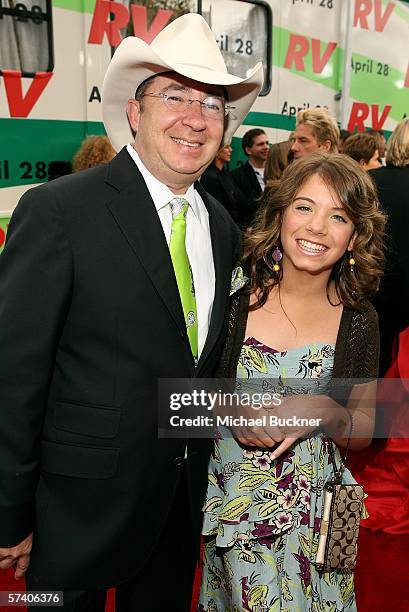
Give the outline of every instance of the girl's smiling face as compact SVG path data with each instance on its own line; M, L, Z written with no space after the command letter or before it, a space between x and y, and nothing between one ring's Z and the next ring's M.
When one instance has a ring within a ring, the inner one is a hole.
M352 250L354 241L354 225L346 213L337 195L329 189L319 175L313 175L304 184L297 193L292 203L285 209L281 230L281 242L283 249L283 269L293 268L299 271L308 272L315 275L330 271L333 267L344 255L347 250Z

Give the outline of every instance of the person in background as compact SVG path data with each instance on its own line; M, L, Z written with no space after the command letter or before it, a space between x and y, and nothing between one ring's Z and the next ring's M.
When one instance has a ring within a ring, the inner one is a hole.
M80 147L73 157L73 171L75 172L89 168L100 164L107 163L112 160L116 153L111 144L107 136L95 135L91 135L83 140Z
M213 162L208 167L203 174L201 178L201 184L205 190L218 200L228 211L236 223L242 226L250 213L248 204L248 200L241 191L226 168L231 159L232 148L230 142L228 144L219 149Z
M375 304L379 316L380 326L381 350L380 371L382 375L386 372L397 353L399 333L405 330L409 325L409 253L408 249L409 219L409 117L397 124L388 141L388 146L386 156L386 166L371 171L370 175L377 187L381 205L388 218L386 230L387 234L387 263L384 277Z
M52 160L48 165L48 181L56 180L54 179L71 174L72 170L72 164L70 161L62 160Z
M337 152L340 135L338 127L335 119L326 108L322 107L312 108L298 112L296 119L296 128L291 137L291 152L294 158L297 159L307 154L318 151L332 153Z
M245 224L250 225L258 207L258 200L262 194L265 188L264 177L264 170L269 151L269 141L265 132L259 128L255 128L246 132L242 139L242 147L244 152L248 159L244 164L232 171L231 175L242 193L247 197L248 201L247 210L244 211L247 216L245 220Z
M379 152L377 139L373 136L366 132L362 132L351 136L344 142L343 153L351 157L361 165L365 170L369 170L378 168L382 165Z
M122 40L111 60L102 86L102 112L106 131L117 154L112 161L42 185L25 192L13 214L0 264L0 568L15 568L15 578L25 577L28 591L64 591L64 605L48 607L57 612L103 612L107 587L116 586L116 612L189 611L194 571L199 552L202 506L206 488L211 441L158 437L158 380L213 377L227 331L228 302L234 268L240 254L241 234L225 209L197 182L224 142L229 142L259 94L263 80L262 63L256 64L245 79L229 74L214 36L202 15L189 13L169 23L150 44L132 35Z
M386 156L387 144L383 129L376 130L374 129L369 129L367 133L371 135L375 138L377 142L377 146L379 154L381 161L384 160L385 156Z
M266 185L263 193L259 201L259 209L267 205L270 200L270 191L278 186L283 172L288 165L292 160L292 156L290 148L291 144L290 140L272 144L270 150L269 155L267 159L264 176Z
M340 137L338 145L338 150L341 154L343 151L343 147L345 142L352 134L351 132L345 129L340 129Z
M283 172L289 163L289 159L291 144L289 140L280 142L271 145L267 159L264 172L264 180L266 188L271 187L272 183L280 179Z
M290 418L319 419L320 427L267 426L218 427L209 468L209 484L204 510L204 562L199 612L214 610L288 610L292 612L312 610L356 611L353 573L349 571L319 572L314 564L323 502L323 485L334 477L329 446L333 439L340 447L363 448L370 442L373 429L379 346L377 316L368 299L377 290L382 272L384 217L380 211L373 182L357 163L344 155L316 153L291 162L283 174L277 189L272 190L269 205L263 208L245 239L242 267L250 281L232 298L228 334L217 377L237 380L236 392L245 396L280 393L282 403L237 411L236 417L257 417L257 421L269 423L269 414L279 419ZM341 401L334 393L337 379L353 379ZM342 477L345 484L356 482L346 468ZM335 461L340 465L340 451L334 446Z

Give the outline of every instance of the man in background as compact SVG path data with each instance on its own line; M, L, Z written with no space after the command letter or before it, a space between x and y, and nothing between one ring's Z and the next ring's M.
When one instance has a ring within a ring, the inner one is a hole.
M294 158L297 159L307 154L318 151L332 153L338 152L338 144L340 137L340 133L335 119L326 108L322 107L312 108L298 112L296 119L296 128L291 137L291 152Z
M234 180L240 190L248 199L248 207L241 207L240 216L240 223L244 225L250 224L258 207L258 201L262 194L265 188L264 177L264 170L269 151L269 141L265 132L259 128L249 130L245 133L242 139L242 147L244 152L248 159L246 163L236 169L231 173Z

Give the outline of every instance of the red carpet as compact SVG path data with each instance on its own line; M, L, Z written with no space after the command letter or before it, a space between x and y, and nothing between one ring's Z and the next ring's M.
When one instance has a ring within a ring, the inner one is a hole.
M409 536L394 536L382 532L372 533L362 528L360 536L359 553L356 574L356 588L358 608L358 612L409 612L409 568L406 560L409 547ZM24 590L24 581L14 582L11 572L0 572L0 590ZM107 603L106 612L114 612L113 595L111 590ZM15 608L2 606L0 610L7 612L14 612L18 610L25 612L25 608ZM194 603L191 610L195 610Z
M358 560L355 579L357 600L357 607L359 612L409 612L409 569L406 561L409 548L409 535L393 536L381 531L373 533L366 529L361 529L359 547Z

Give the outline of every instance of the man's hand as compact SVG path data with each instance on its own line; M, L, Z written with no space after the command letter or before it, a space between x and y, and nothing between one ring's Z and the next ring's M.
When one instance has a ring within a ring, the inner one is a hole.
M18 580L24 576L29 565L32 546L32 539L33 535L31 532L25 539L14 547L0 548L0 569L7 569L13 566L15 567L14 579Z

